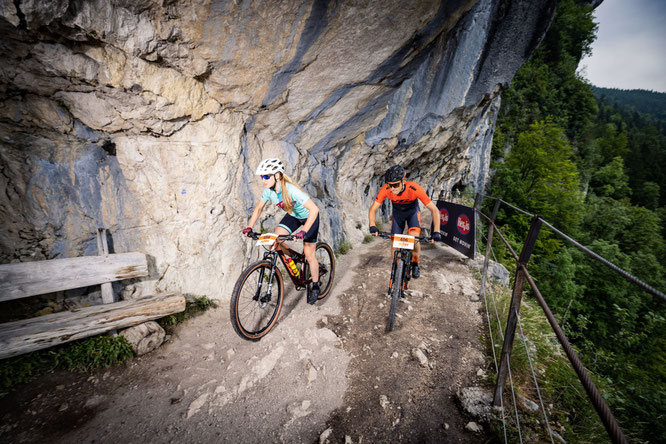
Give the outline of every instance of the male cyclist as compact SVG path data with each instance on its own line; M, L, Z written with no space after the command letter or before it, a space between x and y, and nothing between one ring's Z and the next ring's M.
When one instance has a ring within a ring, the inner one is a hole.
M431 212L434 226L432 236L433 241L441 241L440 226L440 213L436 206L418 184L405 180L406 174L403 166L397 165L388 169L385 174L385 184L380 190L369 210L369 230L372 235L377 236L378 230L375 225L376 212L387 197L392 203L392 221L391 234L402 234L405 226L408 225L408 234L415 236L420 235L420 210L417 200L421 201ZM420 244L416 243L412 258L412 276L417 279L420 275L419 264Z

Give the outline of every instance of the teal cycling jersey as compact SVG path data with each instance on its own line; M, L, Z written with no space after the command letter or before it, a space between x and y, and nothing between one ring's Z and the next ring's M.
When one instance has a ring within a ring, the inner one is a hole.
M286 183L286 189L293 203L293 207L289 214L299 219L307 219L309 215L309 210L304 205L309 199L308 195L292 184ZM262 192L261 200L266 203L266 202L270 201L282 208L281 204L283 199L282 191L278 193L273 190L267 188Z

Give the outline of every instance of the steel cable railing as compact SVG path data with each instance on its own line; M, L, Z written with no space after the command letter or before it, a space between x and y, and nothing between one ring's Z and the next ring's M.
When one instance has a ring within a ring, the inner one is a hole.
M486 273L483 273L481 280L481 287L480 291L484 301L485 308L488 325L491 347L496 374L499 374L499 369L494 340L494 334L491 321L487 295L485 290L486 280ZM500 410L501 408L501 416L505 443L508 443L505 411L504 406L503 399L501 399ZM487 244L487 248L492 250L492 246L490 242L488 242L488 238L486 238ZM488 236L492 238L492 233ZM484 270L485 268L485 262L484 264Z
M541 406L550 440L553 442L553 435L548 419L529 351L522 328L519 314L521 294L523 290L523 281L527 280L547 318L594 407L601 419L613 442L625 443L626 439L607 405L594 385L575 352L559 326L529 273L526 266L535 244L541 225L545 223L554 232L584 252L650 293L666 300L665 294L653 288L591 251L543 220L540 216L533 216L532 225L520 257L516 253L507 240L493 223L501 202L525 215L532 215L496 197L488 196L496 201L492 219L475 208L475 213L482 215L490 224L482 278L482 290L486 304L486 310L488 310L488 302L485 293L485 284L489 252L494 253L491 245L493 232L496 231L518 265L511 302L513 310L509 309L509 317L506 329L510 337L502 334L504 345L498 371L498 385L496 389L494 403L501 402L504 382L508 372L515 406L515 394L510 368L510 358L516 324L520 330ZM498 325L501 333L502 328L495 299L493 298ZM497 359L493 343L493 357L497 366ZM493 334L489 316L487 312L490 333ZM481 201L477 195L477 202Z
M557 322L529 273L524 265L520 265L537 299L557 337L579 378L583 386L591 400L614 442L627 443L626 439L623 434L615 418L588 374L573 348L568 341L564 333Z
M666 294L652 287L614 264L600 256L557 229L547 222L543 220L543 224L577 248L608 267L622 276L626 279L634 283L649 293L659 297L666 302Z
M517 409L517 405L513 380L510 364L510 361L508 367L508 372L513 402L514 411L516 418L516 423L518 431L519 436L519 440L522 444L522 432L520 424L520 421ZM504 338L503 327L499 315L499 311L497 307L497 301L493 296L492 301L493 299L494 311L496 316L498 327L502 341ZM503 397L500 398L502 411L504 416L504 410ZM489 243L489 248L493 248L492 247ZM500 236L502 235L496 230ZM498 373L499 375L499 368ZM493 351L494 354L494 348Z
M541 394L528 346L526 341L519 314L516 312L518 323L521 333L521 339L523 342L537 393L544 418L548 434L552 444L554 444L550 426ZM504 337L501 330L501 325L498 314L497 308L495 303L495 312L497 314L498 324L500 327L500 333L503 340ZM484 292L484 298L485 296L485 274L482 277L482 288ZM488 245L488 246L496 262L496 258L492 245ZM493 347L493 356L496 363L496 355ZM492 330L490 327L490 322L488 319L489 325L489 329L492 335ZM516 258L515 251L511 250ZM498 234L502 237L501 233L497 230ZM512 390L513 392L513 382L511 382ZM484 236L486 241L489 239ZM488 308L486 303L486 305L486 311ZM496 364L496 372L497 370L497 362ZM494 302L495 302L495 298L493 298Z
M549 437L552 444L554 444L552 433L541 394L539 386L537 379L529 350L522 326L520 314L516 313L518 321L518 325L521 333L521 339L523 342L525 348L526 354L535 386L544 418Z
M495 368L496 373L500 373L499 372L498 362L496 354L494 340L494 334L491 323L490 318L488 306L487 295L484 286L485 275L482 277L481 292L484 299L484 303L486 311L486 316L488 324L490 341L491 341L491 346ZM503 400L502 401L501 406L503 430L505 443L508 443L507 434L505 415Z

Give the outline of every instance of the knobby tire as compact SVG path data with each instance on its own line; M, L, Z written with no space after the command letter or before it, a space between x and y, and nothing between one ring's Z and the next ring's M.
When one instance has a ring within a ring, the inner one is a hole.
M261 271L265 271L260 298L267 296L268 280L272 265L270 261L264 260L250 265L240 276L236 283L232 294L230 306L230 318L235 331L241 338L251 341L258 341L275 326L283 304L284 284L280 271L276 267L274 276L270 302L266 303L263 307L260 301L252 300L256 292Z
M402 259L399 259L397 262L394 277L391 288L391 303L389 315L388 326L388 331L393 331L398 302L401 293L403 276L403 271L404 263Z

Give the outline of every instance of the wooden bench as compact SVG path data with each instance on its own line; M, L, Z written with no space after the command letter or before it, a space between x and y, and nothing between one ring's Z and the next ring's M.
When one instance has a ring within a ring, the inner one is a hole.
M111 282L149 276L146 255L141 253L108 254L105 231L101 229L98 233L98 245L101 255L94 256L8 264L0 265L0 302L94 285L101 285L103 305L99 305L41 316L24 320L0 324L0 359L6 358L99 334L107 331L132 326L185 310L185 297L176 293L165 293L134 300L115 302Z

